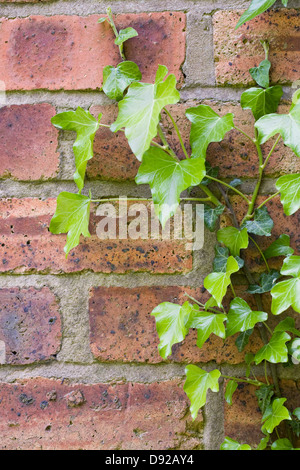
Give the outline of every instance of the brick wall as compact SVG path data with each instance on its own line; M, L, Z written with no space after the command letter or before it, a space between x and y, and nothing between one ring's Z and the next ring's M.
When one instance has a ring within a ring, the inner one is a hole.
M248 408L254 393L251 387L239 387L238 399L232 407L225 406L223 386L218 394L209 393L205 410L194 423L187 412L189 403L182 389L185 364L198 363L208 370L216 365L227 375L244 373L243 354L238 354L232 337L224 342L213 335L200 351L196 346L195 335L192 331L183 343L175 347L169 361L163 361L157 351L158 340L151 311L161 301L182 302L185 291L200 299L204 296L202 285L204 277L211 271L215 236L205 232L204 249L193 255L185 250L184 241L119 240L115 243L98 239L95 233L96 216L92 210L91 238L83 241L66 260L63 251L65 236L52 235L47 229L55 208L55 199L62 190L77 191L73 182L73 134L56 130L49 121L55 113L81 106L95 114L103 112L108 123L116 117L116 107L100 91L103 66L118 64L118 49L113 44L111 31L106 23L96 24L111 3L118 27L132 26L139 32L139 38L130 40L125 47L126 57L137 62L145 80L153 80L158 63L163 64L178 78L182 99L172 110L188 146L189 126L182 118L187 107L201 103L209 104L220 113L233 112L243 128L251 132L253 121L248 111L241 111L238 103L242 90L252 84L248 69L263 60L260 39L269 39L271 45L272 81L284 85L283 113L291 99L293 82L299 78L300 1L289 1L290 9L276 8L235 31L234 27L241 12L250 2L239 0L156 0L78 1L0 0L0 79L6 91L0 110L0 419L0 449L217 449L226 434L254 445L259 441L260 416ZM94 197L150 196L148 189L134 184L139 162L131 153L125 139L101 129L95 137L95 158L88 164L86 189L92 189ZM254 186L256 161L248 142L232 130L223 142L209 146L208 157L209 163L220 165L222 178L239 177L250 194ZM261 199L273 192L278 175L300 171L299 160L282 145L266 169L268 178L263 186ZM274 234L289 233L294 250L299 251L299 214L287 219L282 212L280 203L275 198L267 207L275 217ZM297 404L296 392L300 382L299 370L280 369L281 381L291 402ZM254 351L261 346L260 337L253 335L246 351ZM232 201L242 214L243 206L236 198Z

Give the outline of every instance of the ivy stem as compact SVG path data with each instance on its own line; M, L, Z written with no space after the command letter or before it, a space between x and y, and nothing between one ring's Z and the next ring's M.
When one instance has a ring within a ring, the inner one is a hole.
M109 18L109 22L114 33L117 39L119 37L119 33L114 22L111 8L109 6L106 10L108 18ZM120 46L119 44L119 49L120 55L123 61L127 60L126 59L123 49L123 42Z
M236 295L232 282L230 282L230 286L234 297L236 297Z
M241 133L245 136L255 145L255 139L254 139L241 129L238 127L234 125L234 127L237 131Z
M199 188L204 192L205 192L210 199L211 202L216 206L222 205L218 199L207 186L203 184L199 184Z
M235 377L225 375L221 374L222 377L227 379L236 381L237 382L241 382L248 383L252 385L259 386L259 387L266 384L257 380L246 379L242 379Z
M267 164L275 149L279 141L280 141L281 135L279 135L274 144L268 155L265 160L262 166L263 171L266 168Z
M205 310L201 310L204 311L211 311L218 314L220 313L219 311L211 307L206 308L204 304L203 304L199 301L196 300L196 299L185 292L184 295L188 297L191 300L200 306L200 307Z
M152 198L140 197L128 197L124 198L120 197L116 198L117 197L113 198L93 199L91 199L91 202L95 203L100 202L115 202L120 200L121 199L125 199L128 201L153 201L153 199ZM180 197L181 201L200 202L206 202L211 201L211 198L196 198L190 197L192 198L181 198Z
M280 191L278 191L269 197L258 206L257 209L260 209L261 208L272 199L280 194ZM253 213L252 217L254 215Z
M254 239L248 234L249 239L251 240L259 252L267 268L268 272L270 272L270 268L266 259L261 249Z
M252 202L242 193L242 192L238 190L234 187L229 184L228 184L223 181L213 177L207 174L206 177L207 178L224 186L225 186L231 190L235 192L239 195L249 204Z
M267 362L268 361L264 360L264 367L265 377L267 385L269 385L269 383L267 371Z
M186 148L185 148L181 134L176 122L175 121L169 111L164 107L164 110L170 119L176 132L182 149L186 158L189 159L190 157L187 152Z
M158 134L160 138L164 145L164 150L165 150L178 161L179 161L179 159L175 153L170 147L165 136L160 123L157 127L158 133ZM154 141L151 142L154 143Z

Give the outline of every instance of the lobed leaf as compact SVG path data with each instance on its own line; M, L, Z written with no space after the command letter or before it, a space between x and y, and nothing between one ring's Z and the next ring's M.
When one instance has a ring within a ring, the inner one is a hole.
M188 365L185 370L186 372L186 380L184 386L184 390L190 400L191 404L190 409L193 420L195 420L197 416L198 410L205 405L207 392L210 388L214 392L219 392L219 385L218 380L221 375L220 371L216 369L210 372L206 372L206 371L194 365Z
M257 352L255 356L255 360L256 364L258 364L265 360L272 363L288 362L288 351L287 347L285 343L292 338L285 332L275 332L269 342L265 345Z
M289 216L293 214L300 209L300 174L293 174L291 175L285 175L279 178L276 183L276 187L280 192L280 196L281 202L283 206L285 214Z
M244 332L249 330L253 328L259 322L267 321L268 315L266 312L258 311L253 311L249 306L246 301L241 298L237 297L230 303L230 309L227 316L226 331L226 337L231 336L238 332Z
M248 247L249 240L248 237L247 228L243 228L242 230L238 230L237 228L229 226L231 227L225 227L221 229L217 233L217 237L218 241L228 247L232 256L239 256L240 250Z
M218 307L221 307L223 298L227 291L227 289L231 282L230 277L233 273L237 272L240 268L239 269L238 263L232 255L227 259L226 272L214 272L208 275L204 280L204 286L210 293L213 296L217 303Z
M124 61L117 65L117 67L107 66L103 69L103 86L102 88L104 92L110 99L120 101L123 97L124 92L129 85L134 82L138 82L142 77L142 76L138 67L134 62L128 61Z
M259 209L255 209L254 216L253 220L249 220L245 221L243 225L249 233L255 234L261 236L271 236L272 228L273 230L274 223L268 212L267 208L264 206Z
M267 432L271 434L276 426L277 426L284 420L291 420L288 409L283 405L287 398L278 398L273 400L272 404L268 407L263 415L262 420L264 424L262 429L266 430Z
M281 98L283 94L282 86L275 86L266 89L258 88L251 88L247 90L242 94L241 99L241 107L244 109L251 109L251 110L256 121L257 120L266 115L276 112Z
M290 247L290 238L287 234L282 234L273 242L271 244L264 252L264 255L266 259L279 256L286 256L292 254L293 254L294 250Z

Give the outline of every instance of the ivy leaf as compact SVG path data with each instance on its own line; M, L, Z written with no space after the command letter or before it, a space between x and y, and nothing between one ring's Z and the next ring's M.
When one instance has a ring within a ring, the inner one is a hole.
M198 106L187 109L186 114L187 118L192 122L190 137L190 142L192 150L192 157L200 157L205 158L208 145L213 142L219 142L223 140L226 133L234 128L233 117L235 116L231 113L226 114L225 116L221 117L216 113L207 105L200 105Z
M252 0L251 4L247 11L243 13L243 14L237 24L235 30L239 27L244 23L254 18L264 12L268 9L274 4L276 0Z
M247 353L249 354L245 354L244 359L244 360L247 365L246 374L245 374L247 378L250 376L251 369L251 365L254 361L255 355L251 353ZM252 330L247 330L250 331L254 331ZM244 333L246 333L245 331Z
M266 259L279 256L287 256L294 253L294 251L290 246L290 238L287 234L282 234L273 242L271 244L264 252L264 255Z
M289 451L294 450L300 450L299 448L293 448L293 446L291 442L286 438L281 438L283 439L279 439L272 443L271 450Z
M233 227L224 227L217 232L217 237L218 241L228 247L230 251L232 256L239 256L240 250L248 247L249 240L248 237L247 228L243 228L242 230L238 230L237 228Z
M69 130L77 132L77 137L73 147L75 159L76 171L74 175L74 179L78 187L79 191L81 191L84 185L84 180L87 163L93 156L93 142L95 134L99 127L100 113L98 121L87 111L86 111L79 106L76 111L69 111L57 114L51 120L52 124L59 129Z
M131 27L127 27L127 28L120 30L118 36L115 40L115 44L120 46L121 45L126 41L131 38L138 36L138 35L137 31L133 28Z
M288 3L289 0L282 0L283 5L286 7L287 7Z
M275 332L269 342L265 345L257 352L255 356L255 360L256 364L261 363L264 359L272 363L287 362L288 360L288 352L287 347L285 343L292 338L285 332Z
M268 292L272 289L274 285L276 280L280 277L280 273L276 270L272 270L268 273L263 273L260 277L259 284L261 285L250 285L246 292L248 292L252 294L262 294Z
M117 65L117 67L107 66L103 70L103 86L102 88L104 92L110 99L119 101L123 98L123 94L126 89L131 83L139 81L142 77L138 67L134 62L128 61L124 61Z
M221 444L220 449L221 450L227 450L231 451L236 450L251 450L251 448L249 445L245 444L241 444L238 442L228 437L225 437L225 439L223 443Z
M265 437L262 438L259 444L256 449L257 450L265 450L267 447L268 443L270 439L270 437L269 433L266 433L266 430L264 433L266 434Z
M206 204L204 204L204 222L207 228L212 232L215 230L218 219L219 221L219 217L223 212L226 206L221 205L221 204L213 208L209 206Z
M189 325L190 328L196 328L198 333L197 347L201 348L205 342L209 337L213 333L221 338L225 338L225 329L224 322L226 319L226 315L222 314L218 314L207 312L202 312L197 309L193 318Z
M238 384L236 381L232 380L230 380L227 384L225 392L225 398L226 402L230 405L232 405L232 397L238 386Z
M272 137L279 133L284 141L284 144L291 148L298 157L300 157L300 141L299 137L300 129L300 101L290 110L289 114L269 114L261 118L256 122L255 126L258 132L258 140L259 144L263 144Z
M271 63L269 60L265 59L260 63L258 67L254 67L249 70L250 74L254 80L255 80L258 85L264 88L269 88L269 76L271 67Z
M229 253L229 249L226 247L222 247L216 244L215 249L215 253L216 255L213 261L213 266L214 272L226 272L227 261L230 255ZM238 256L233 257L235 258L237 262L240 269L244 266L244 260Z
M81 234L86 237L90 236L88 225L89 227L90 206L91 200L90 198L80 194L76 194L65 192L61 192L57 198L57 206L56 211L50 223L49 229L51 233L56 234L67 233L67 242L64 248L67 258L69 252L79 244L80 236Z
M235 187L240 186L242 184L242 180L238 178L236 178L232 180L229 184L230 186Z
M161 357L165 359L172 354L172 346L177 343L183 341L188 331L188 329L185 324L185 319L189 312L186 308L182 308L180 305L167 302L163 302L152 311L151 315L155 317L157 331L160 341L158 348Z
M300 339L298 338L294 340L288 345L289 347L289 353L292 357L298 361L300 361Z
M271 291L272 301L271 310L274 315L278 315L289 308L291 306L296 312L300 313L300 256L292 255L285 259L283 266L281 270L281 274L285 276L292 276L292 278L284 281L279 282L273 287Z
M237 297L230 303L230 309L227 316L226 331L226 337L231 336L238 332L244 332L253 328L256 323L266 321L269 315L265 312L259 311L253 311L249 306L246 301L241 298Z
M289 216L295 213L300 207L300 174L294 174L290 175L285 175L279 178L276 183L276 187L280 192L280 196L281 202L283 206L285 214Z
M117 119L111 126L111 131L116 132L125 126L125 133L132 151L141 162L144 153L150 146L151 141L157 134L157 126L159 123L161 110L168 104L174 104L178 102L180 98L180 94L176 89L176 78L172 73L164 80L168 72L167 67L159 65L154 84L142 83L132 83L129 87L128 92L125 98L119 102L119 113Z
M271 236L271 232L273 228L274 223L268 212L267 208L264 205L263 207L254 211L254 220L247 220L243 225L249 233L252 233L261 236Z
M249 342L250 337L253 332L253 329L250 329L239 334L235 342L236 345L239 352L242 352L245 347Z
M290 317L286 317L285 319L278 323L274 330L274 334L276 332L284 331L288 331L300 337L300 333L295 327L295 321L294 319Z
M251 109L251 110L256 121L263 116L276 112L281 98L283 94L282 86L275 86L266 89L258 88L251 88L244 92L241 97L241 107L244 109Z
M208 275L204 280L204 286L210 293L213 296L217 303L218 307L221 307L223 298L227 291L227 289L230 284L230 276L235 272L239 271L239 267L237 262L233 256L230 256L227 261L226 269L226 273L220 272L214 272Z
M164 226L168 219L175 213L180 201L180 194L189 187L198 185L201 181L205 174L205 166L203 158L193 159L186 159L179 162L160 148L152 147L144 153L143 160L135 180L137 184L149 184L151 189L155 211L159 218L162 225Z
M263 427L267 432L271 434L276 426L277 426L284 420L291 420L288 409L283 405L287 398L278 398L273 400L272 404L268 407L263 415L262 420L264 423Z
M274 386L272 385L262 385L260 388L255 391L255 394L258 400L259 407L263 415L265 413L266 409L270 406L272 398L274 394Z
M184 390L188 397L191 403L190 409L193 420L195 420L197 416L198 410L205 405L206 401L206 397L208 389L210 389L214 392L219 392L219 385L218 380L221 374L219 370L216 369L210 372L206 372L206 371L196 366L192 365L188 365L185 370L186 372L186 380L184 386Z

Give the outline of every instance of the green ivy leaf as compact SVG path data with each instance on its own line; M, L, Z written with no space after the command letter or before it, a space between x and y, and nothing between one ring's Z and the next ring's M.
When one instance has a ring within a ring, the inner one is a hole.
M251 448L249 445L245 444L241 444L238 442L228 437L225 437L225 439L223 443L221 444L220 449L221 450L227 450L231 451L236 450L251 450Z
M244 109L251 109L251 110L256 121L257 120L266 115L276 112L281 98L283 94L282 86L276 86L265 89L259 88L251 88L244 92L241 97L241 107Z
M246 292L248 292L252 294L262 294L268 292L272 289L274 285L276 280L280 277L280 273L276 270L272 270L268 273L263 273L260 277L259 284L261 285L250 285Z
M198 335L197 345L200 349L212 333L222 338L225 338L225 329L224 322L226 319L226 315L199 311L199 308L197 308L193 317L189 324L189 328L196 328Z
M99 127L100 113L98 121L87 111L86 111L79 106L76 111L70 111L57 114L51 120L52 124L59 129L69 130L77 132L77 137L73 147L75 158L76 171L74 175L74 179L78 187L79 191L81 191L84 185L84 180L87 163L93 156L93 142L95 134Z
M292 357L298 361L300 361L300 339L298 338L294 340L288 345L289 347L289 353Z
M249 306L246 301L241 298L237 297L230 303L230 309L227 316L226 331L226 337L231 336L238 332L244 332L253 328L258 322L262 322L267 320L268 316L267 312L257 311L253 311Z
M289 0L282 0L282 4L286 7L287 7L288 3Z
M282 451L286 450L287 451L296 450L300 450L299 448L293 448L293 446L291 442L286 438L282 438L284 439L279 439L272 443L271 450L278 450Z
M49 229L51 233L56 234L67 233L67 242L64 248L67 257L70 251L79 244L80 236L81 234L86 237L90 237L89 228L88 230L89 224L90 208L91 198L79 194L75 194L66 192L61 192L57 198L57 206L56 211L50 223Z
M233 256L230 256L227 261L226 269L226 273L220 272L214 272L208 275L204 280L204 286L216 300L218 307L221 307L223 298L227 291L227 289L230 284L230 276L235 272L239 271L239 267L237 262Z
M186 159L179 162L161 149L155 147L151 147L144 154L143 160L135 180L137 184L149 184L151 189L155 211L159 218L162 225L164 226L168 219L175 213L180 201L180 194L189 187L198 185L201 181L205 174L205 166L203 158L193 159Z
M186 327L185 320L189 313L189 309L183 308L179 305L168 302L163 302L156 307L152 312L151 315L155 317L157 331L160 341L158 348L161 357L165 359L172 354L172 346L177 343L183 341L189 329Z
M266 259L279 256L287 256L291 254L293 254L294 250L290 247L290 238L287 234L282 234L273 242L271 244L264 252L264 255Z
M225 392L225 398L226 402L230 405L232 405L232 397L238 386L238 384L236 381L232 380L230 380L227 384Z
M211 232L215 231L216 225L219 219L219 217L223 212L225 208L225 206L221 205L221 204L215 207L211 207L206 204L204 204L204 222L206 226Z
M267 208L264 205L263 207L254 211L254 220L247 220L243 225L249 233L252 233L261 236L271 236L271 232L273 228L274 223L268 212Z
M295 213L300 207L300 174L294 174L290 175L285 175L279 178L276 183L276 187L280 192L280 196L281 202L283 206L285 214L289 216Z
M133 28L131 27L127 27L127 28L120 30L119 33L118 37L115 40L115 44L120 46L121 45L126 41L131 38L138 36L138 35L137 31Z
M265 345L257 352L255 356L255 360L256 364L261 363L264 359L272 363L287 362L288 360L288 352L287 347L285 343L292 338L285 332L275 332L269 342Z
M255 126L258 132L258 140L259 144L263 144L272 137L278 134L280 134L285 144L292 149L297 156L300 157L300 141L299 137L300 129L300 101L290 110L289 114L269 114L261 118L256 122Z
M186 114L187 118L192 122L190 137L190 142L192 150L192 157L200 157L205 158L208 145L213 142L219 142L223 140L226 133L234 128L233 119L234 115L230 113L222 117L221 117L216 113L207 105L201 105L187 109Z
M259 444L256 449L257 450L265 450L267 447L268 443L270 439L270 435L269 434L265 432L266 436L262 438Z
M226 272L227 261L230 255L229 250L227 247L222 247L216 244L215 249L215 253L216 255L213 261L213 268L214 272ZM238 256L233 257L235 258L237 262L240 269L244 266L244 260Z
M125 126L125 133L132 151L141 162L144 153L150 146L152 140L157 134L157 127L159 123L161 110L168 104L174 104L178 102L180 98L180 94L176 89L176 78L172 73L164 80L168 72L167 67L159 65L154 84L142 83L132 83L129 87L128 92L125 98L119 102L119 113L116 121L111 126L111 131L116 132Z
M254 80L255 80L258 85L264 88L269 88L269 83L270 81L269 76L271 67L271 63L269 60L265 59L260 63L258 67L254 67L249 70L250 74Z
M194 365L188 365L185 370L186 372L186 380L184 386L184 390L188 397L191 403L190 409L193 420L195 420L197 416L198 410L205 405L206 401L206 397L208 389L210 389L214 392L219 392L219 385L218 381L221 374L219 370L216 369L210 372L206 372L206 371Z
M259 407L263 415L265 413L266 409L270 406L272 398L275 392L274 391L274 386L272 385L261 385L260 388L255 391L255 394L258 400Z
M245 347L249 342L250 336L252 335L253 331L253 329L250 329L239 334L235 342L236 345L239 352L242 352Z
M235 30L239 27L244 23L254 18L264 12L268 9L274 4L276 0L252 0L251 4L247 11L243 13L243 14L237 24Z
M217 232L217 237L218 241L228 247L230 251L232 256L239 256L240 250L248 247L249 240L248 237L247 228L243 228L242 230L238 230L237 228L229 226L231 227L225 227L221 229Z
M110 99L120 101L123 97L124 92L131 83L139 81L142 77L138 67L134 62L128 61L124 61L117 65L117 67L107 66L103 69L103 86L102 88L104 92Z
M288 409L283 405L287 398L278 398L273 400L272 404L268 407L263 415L262 420L264 423L263 427L267 432L271 434L276 426L277 426L284 420L291 420Z
M285 259L281 272L282 276L292 276L292 278L284 281L279 282L273 287L271 291L272 301L271 310L274 315L278 315L289 308L291 306L296 312L300 313L300 256L292 255Z
M298 331L295 327L295 321L294 319L290 317L286 317L285 319L278 323L274 330L274 334L276 332L284 331L288 331L294 334L295 335L300 337L300 331Z

